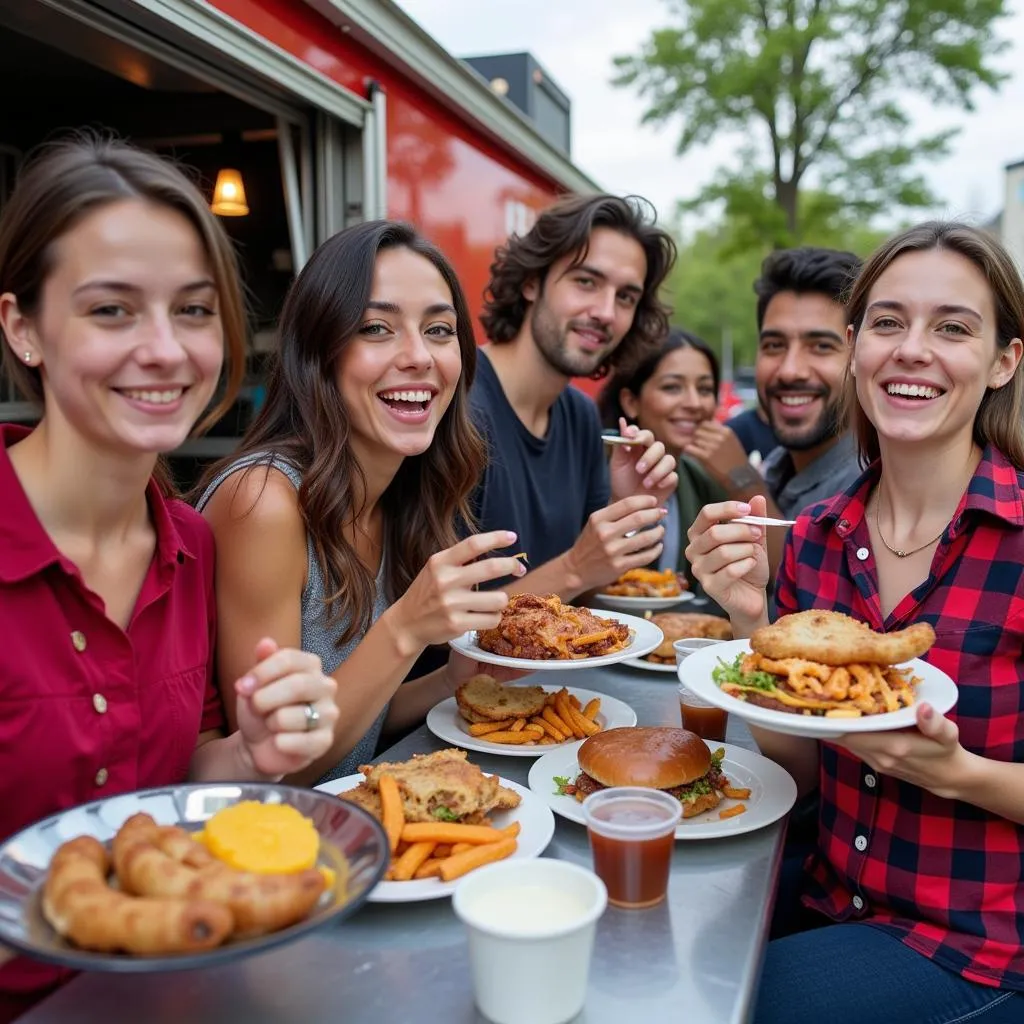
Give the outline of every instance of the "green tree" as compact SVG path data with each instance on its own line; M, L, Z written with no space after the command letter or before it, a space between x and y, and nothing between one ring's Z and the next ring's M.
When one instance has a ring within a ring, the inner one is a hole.
M678 259L666 284L665 299L673 309L672 322L697 334L721 353L723 340L727 335L732 341L735 366L748 366L753 364L757 342L756 301L753 286L770 246L761 240L749 241L748 224L726 218L683 237L680 242ZM817 230L807 243L852 251L862 257L869 255L889 232L866 228L854 220L835 215L828 226ZM809 191L801 199L811 205L819 202L817 194Z
M996 23L1007 14L1005 0L667 0L678 24L654 31L637 55L616 57L614 85L636 87L649 103L643 121L656 124L682 123L677 152L683 155L725 131L740 133L737 160L683 207L697 210L715 203L749 237L776 246L797 243L830 226L838 215L866 223L879 214L934 205L936 201L916 167L921 159L933 160L947 153L955 129L915 138L900 97L912 94L933 104L972 109L972 96L978 85L995 89L1005 77L990 62L1009 45L996 35ZM815 202L800 201L809 186L814 188Z

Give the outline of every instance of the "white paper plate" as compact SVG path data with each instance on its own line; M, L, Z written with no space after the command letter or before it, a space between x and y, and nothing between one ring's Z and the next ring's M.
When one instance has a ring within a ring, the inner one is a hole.
M917 685L915 704L896 711L853 718L833 718L784 712L765 708L740 700L721 691L712 678L712 672L720 660L730 665L738 654L750 652L747 640L735 640L716 644L694 652L679 666L678 677L696 696L743 719L747 722L776 732L798 736L825 738L854 733L880 732L912 727L916 724L917 704L927 701L942 715L954 706L958 698L958 688L949 676L927 662L917 658L900 664L910 667L922 681Z
M555 824L552 812L543 800L522 785L499 777L502 785L519 793L523 800L518 808L494 812L490 817L496 827L503 828L517 821L521 826L517 849L510 859L530 859L538 857L548 845L553 835ZM380 881L367 898L369 902L415 902L449 897L459 881L445 882L438 878L432 878L405 882ZM322 784L314 788L324 792L336 794L355 788L365 777L359 773Z
M627 666L655 673L669 674L675 677L677 669L675 664L663 664L649 661L643 658L634 658L623 663Z
M551 751L573 745L574 739L560 744L522 746L490 742L484 737L474 737L467 732L469 724L459 713L456 698L451 697L434 706L427 715L426 724L429 730L440 739L468 750L508 756L537 757ZM637 721L637 715L630 706L615 698L594 691L567 686L568 693L577 697L583 706L596 697L601 700L601 707L596 720L604 729L635 726ZM545 686L547 692L557 692L562 688L554 686Z
M594 595L594 602L602 608L641 615L646 611L657 612L666 610L694 600L694 594L689 591L683 591L680 595L672 597L661 597L621 596L599 593Z
M681 821L676 830L676 840L712 839L733 836L760 829L778 820L790 810L797 797L796 784L790 775L778 765L759 754L728 743L711 742L707 744L712 750L725 747L722 770L732 784L738 788L751 788L751 797L742 801L724 799L718 807L695 817ZM555 813L579 824L585 824L582 804L573 796L557 794L554 777L566 777L572 780L579 774L577 751L584 741L578 741L571 746L562 747L536 761L529 772L529 784L534 793L544 799ZM725 820L718 818L719 812L739 803L746 804L747 811Z
M663 640L663 633L657 626L645 619L625 614L610 616L602 609L590 609L596 616L614 619L631 630L632 640L626 647L615 653L579 659L542 660L508 657L487 652L479 647L475 632L471 631L448 643L452 648L467 657L480 662L531 671L593 668L618 663L647 654L659 646Z

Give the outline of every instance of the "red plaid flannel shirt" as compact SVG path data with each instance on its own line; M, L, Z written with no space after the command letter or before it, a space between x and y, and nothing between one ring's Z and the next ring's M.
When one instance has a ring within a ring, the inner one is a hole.
M901 601L886 621L880 611L875 564L865 516L865 503L878 478L878 465L871 467L847 492L804 511L791 531L778 577L776 597L780 614L823 607L849 614L878 630L895 630L921 620L932 624L938 640L925 657L959 684L959 701L948 716L958 724L962 746L978 755L1001 761L1024 763L1024 477L1000 451L988 447L936 552L928 579ZM1024 827L971 805L939 798L916 786L881 775L845 751L824 741L821 745L819 847L810 862L804 902L837 921L866 921L898 935L906 945L973 982L1024 992Z

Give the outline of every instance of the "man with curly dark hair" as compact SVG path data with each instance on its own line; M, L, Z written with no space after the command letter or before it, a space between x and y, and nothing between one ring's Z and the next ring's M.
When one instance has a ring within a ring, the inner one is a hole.
M601 194L565 197L543 212L527 235L513 237L495 254L482 322L490 343L483 350L471 395L475 423L488 442L490 459L474 503L480 530L513 529L534 570L507 589L513 592L557 593L566 600L610 582L627 569L655 563L662 549L664 501L676 486L675 461L650 432L620 423L622 433L637 443L615 449L609 461L605 456L595 404L570 384L574 377L602 377L661 341L668 329L668 311L657 294L675 259L675 245L667 232L656 226L653 208L642 199Z

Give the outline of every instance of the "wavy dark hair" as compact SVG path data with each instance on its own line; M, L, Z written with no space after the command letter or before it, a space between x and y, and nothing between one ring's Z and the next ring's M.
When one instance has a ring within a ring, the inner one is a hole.
M632 326L616 349L605 359L594 376L599 377L639 358L643 350L657 343L668 332L670 309L660 301L658 292L676 259L676 246L671 236L655 224L655 209L648 201L636 196L619 197L606 194L564 197L542 212L531 230L523 236L514 235L495 253L481 321L489 341L497 345L513 340L520 331L531 303L523 296L524 285L535 279L542 287L553 263L570 255L575 266L585 262L590 237L596 228L608 228L636 239L646 255L646 272L643 292L637 304Z
M753 288L757 296L757 324L760 332L768 305L777 294L786 292L822 294L841 304L845 304L848 292L861 266L861 259L852 252L819 247L805 246L774 251L767 256L762 264L760 277L755 281Z
M200 191L174 163L110 136L83 130L42 146L27 159L0 219L0 293L14 293L21 313L33 318L39 315L44 283L53 269L55 243L88 215L108 205L134 199L170 209L184 216L197 232L210 266L217 294L225 347L225 385L218 401L193 430L194 435L211 427L230 407L237 396L245 369L246 313L234 247ZM18 360L5 340L1 344L3 368L19 393L46 410L42 372ZM159 459L153 474L164 495L176 492L164 458Z
M452 400L426 453L406 458L380 500L384 517L385 591L391 601L403 594L431 555L457 542L456 521L473 522L468 500L486 464L483 442L470 420L468 393L476 367L476 346L470 313L455 271L440 250L404 222L374 221L347 228L321 245L303 268L288 293L280 317L280 344L269 374L266 401L236 452L208 470L195 493L200 494L218 474L247 453L268 452L268 460L245 470L266 469L270 454L296 467L304 476L297 500L326 585L328 621L334 627L350 612L339 646L370 627L375 597L375 579L345 537L344 528L358 518L357 493L365 493L365 476L349 445L351 423L336 383L339 359L361 324L371 293L376 260L381 252L402 247L425 258L438 270L451 292L463 368Z
M708 359L711 369L716 397L720 387L720 366L716 354L701 338L679 327L672 327L661 346L634 365L621 368L605 383L598 397L598 407L603 427L617 429L619 417L629 418L623 411L619 395L624 388L638 397L644 385L654 374L665 357L676 350L687 348L700 352Z
M854 335L854 349L861 329L872 289L885 271L904 254L940 249L958 254L972 263L984 277L990 288L996 318L995 331L997 349L1006 349L1013 339L1024 339L1024 286L1012 258L1001 244L988 232L960 222L928 221L909 229L885 241L866 262L852 289L847 308ZM1019 364L1013 377L1000 388L986 390L974 419L973 434L975 443L983 449L990 443L1004 454L1018 470L1024 470L1024 375ZM878 433L857 400L855 379L848 371L845 401L862 463L868 464L880 456Z

